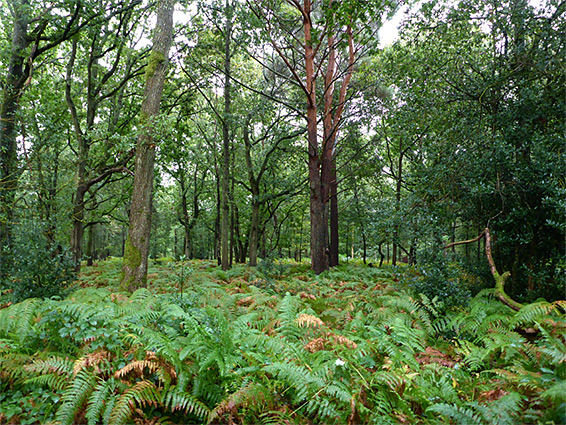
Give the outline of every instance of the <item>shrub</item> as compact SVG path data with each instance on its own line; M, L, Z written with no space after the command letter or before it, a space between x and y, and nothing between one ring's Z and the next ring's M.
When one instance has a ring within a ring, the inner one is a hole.
M17 230L17 237L2 286L6 289L10 290L13 301L20 301L29 298L48 298L54 296L63 296L70 287L75 276L73 259L62 247L46 247L46 240L40 236L42 232L41 226L35 223L27 223L20 226Z
M455 263L447 263L441 258L434 258L416 269L416 275L408 280L409 285L415 292L426 295L430 299L437 297L443 304L445 310L467 306L471 298L471 292L469 287L467 274Z

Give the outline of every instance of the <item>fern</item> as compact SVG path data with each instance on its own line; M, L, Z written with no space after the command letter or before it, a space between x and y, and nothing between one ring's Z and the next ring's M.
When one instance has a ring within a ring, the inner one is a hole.
M24 350L29 347L29 339L33 329L37 322L36 317L39 309L46 304L37 299L31 298L10 306L8 308L0 310L0 336L7 338L17 344L20 348Z
M237 408L253 408L261 411L263 406L269 402L272 398L270 391L264 386L260 384L252 382L245 382L243 386L236 391L232 393L215 407L210 413L208 420L209 424L220 418L225 414Z
M469 402L462 405L441 403L433 405L427 409L427 413L437 413L445 417L452 419L455 423L462 424L469 424L486 425L490 424L507 425L513 425L517 423L517 416L521 409L521 398L519 394L515 393L511 393L487 405L483 405L476 402Z
M448 418L452 419L455 423L459 424L474 425L482 425L482 421L480 415L476 412L474 412L471 408L458 406L451 404L447 404L442 403L431 406L427 410L427 412L436 413Z
M136 405L143 406L151 404L152 405L157 405L160 401L159 393L154 383L146 380L143 380L136 383L119 396L110 416L110 422L114 425L119 425L127 423L134 413Z
M302 333L297 325L297 321L299 305L298 299L292 296L287 292L279 306L278 315L279 323L278 332L287 337L298 339Z
M71 384L63 394L62 399L62 403L56 414L57 421L61 423L61 425L72 425L76 415L86 402L95 387L97 383L97 376L84 369L77 374Z
M510 323L511 327L532 325L536 322L540 322L554 315L558 317L563 313L559 310L564 310L566 303L563 301L558 301L551 303L544 301L538 301L524 306L515 316Z
M207 418L210 414L210 410L203 402L199 400L193 395L184 391L178 391L177 387L171 387L170 390L165 393L162 399L163 405L173 412L178 411L182 411L186 413L193 414L202 419Z
M88 399L85 417L87 420L88 425L93 425L97 424L104 414L105 410L117 387L117 382L111 377L108 381L100 381L93 390Z

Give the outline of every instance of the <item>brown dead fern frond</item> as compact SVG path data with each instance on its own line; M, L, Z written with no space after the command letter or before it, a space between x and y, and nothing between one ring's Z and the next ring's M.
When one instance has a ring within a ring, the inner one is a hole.
M331 349L339 345L344 346L350 349L354 349L357 348L357 344L349 339L343 336L328 332L323 337L319 337L311 340L304 346L305 350L306 350L312 353L317 352L322 350Z
M148 375L152 375L156 373L160 375L161 380L165 380L165 374L172 378L176 378L177 374L175 369L172 365L161 359L152 351L146 351L146 358L142 360L137 360L133 361L114 373L115 378L121 379L131 373L136 377L142 378Z
M339 335L332 333L328 333L328 337L330 337L334 339L335 344L345 346L350 349L356 349L358 345L354 342L347 338L341 335Z
M88 354L78 359L74 362L73 369L73 377L75 377L82 369L91 367L94 368L95 373L98 374L101 372L99 365L103 362L108 361L112 355L108 351L102 350L98 350Z
M321 338L316 338L310 341L304 346L305 350L310 351L308 352L314 353L320 351L325 350L328 340L324 338L320 337Z
M301 327L322 327L326 324L320 319L312 315L306 314L300 314L296 320L298 326Z

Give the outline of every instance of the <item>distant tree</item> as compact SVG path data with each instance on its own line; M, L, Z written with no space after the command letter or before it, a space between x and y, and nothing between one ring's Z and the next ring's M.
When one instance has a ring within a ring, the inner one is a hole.
M291 78L302 90L307 100L306 111L311 222L311 255L312 267L316 274L328 269L330 264L335 265L338 259L338 217L335 162L337 135L346 105L348 90L356 62L367 39L367 31L371 32L371 23L375 23L388 6L381 3L368 2L363 4L354 1L338 2L328 2L307 0L302 3L294 0L271 2L257 0L252 3L259 25L265 28L265 35L290 72ZM322 123L322 141L319 140L318 122ZM330 219L331 230L329 239L328 224ZM317 82L323 86L317 91Z

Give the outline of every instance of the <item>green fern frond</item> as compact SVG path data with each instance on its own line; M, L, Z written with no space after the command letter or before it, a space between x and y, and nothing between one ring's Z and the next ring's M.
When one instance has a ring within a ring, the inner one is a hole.
M544 319L553 314L561 315L559 307L561 304L560 302L550 303L546 301L539 301L530 304L526 304L515 316L511 322L511 326L522 326L531 325Z
M480 407L480 404L476 407L479 412L480 410L486 424L511 425L517 424L520 420L518 416L521 412L523 407L522 404L522 398L520 394L512 392L490 403L489 405Z
M279 326L276 331L289 338L299 339L302 333L297 325L296 320L298 315L299 305L299 301L297 297L291 296L288 291L279 306L278 312Z
M23 384L27 384L41 386L46 386L53 390L62 390L68 386L69 380L67 376L54 373L48 373L50 374L45 374L25 380Z
M540 352L546 355L550 360L553 365L557 365L561 363L566 363L566 345L556 336L555 336L548 331L541 325L537 323L537 326L543 337L542 347L539 348Z
M251 382L244 385L221 402L211 411L208 419L208 423L211 423L220 418L226 413L235 408L244 407L252 407L261 409L272 397L269 389L259 383Z
M306 412L310 415L314 415L324 421L325 419L332 418L338 418L340 417L339 413L336 408L336 405L326 398L316 395L309 400L306 406Z
M566 403L566 380L561 380L556 382L547 389L541 394L541 397L549 399L557 406L562 403Z
M107 380L103 380L98 383L89 397L87 403L87 407L85 417L88 421L88 425L96 425L101 417L102 418L109 401L113 394L117 386L116 380L113 377Z
M203 402L199 400L193 395L185 391L179 391L177 387L172 387L164 394L163 401L164 406L173 412L178 411L182 411L196 416L202 419L209 417L211 411Z
M144 301L153 296L152 295L151 292L146 288L142 287L133 292L129 299L130 304L131 303L136 303L140 304L145 302Z
M457 424L476 425L482 425L482 421L480 415L469 408L457 406L458 405L451 404L439 403L427 408L427 412L435 413L451 419Z
M74 361L68 358L54 357L50 357L46 359L38 359L34 360L32 364L26 366L26 368L29 372L41 374L50 373L55 373L69 377L73 374Z
M136 406L158 405L161 397L154 383L143 379L142 381L136 382L134 386L130 388L123 393L118 398L110 416L110 422L114 425L119 425L127 423L134 413Z
M42 306L45 307L47 303L42 303L40 299L30 298L4 309L0 310L0 336L10 338L15 341L21 346L25 347L25 343L35 324L38 311Z
M74 378L70 385L65 391L62 397L62 403L57 411L56 416L57 421L62 425L71 425L80 409L83 407L92 391L95 387L97 383L97 377L89 371L82 369Z
M388 371L379 371L374 373L372 377L371 384L382 384L388 387L392 391L401 395L402 395L406 385L406 381L403 375L394 372Z
M3 381L11 381L20 382L26 378L28 374L28 372L25 367L32 359L32 357L26 354L14 351L0 356L0 379Z

